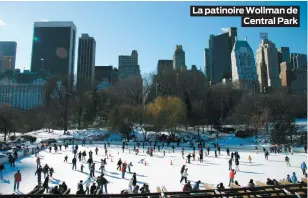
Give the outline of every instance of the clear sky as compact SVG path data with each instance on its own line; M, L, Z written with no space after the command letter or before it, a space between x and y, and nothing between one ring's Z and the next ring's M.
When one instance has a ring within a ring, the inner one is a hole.
M77 33L78 37L83 33L87 33L96 39L97 46L96 51L96 65L109 65L118 66L118 56L123 55L130 54L133 49L138 50L140 64L142 73L148 73L156 71L157 61L160 59L172 59L174 50L177 44L182 44L186 54L186 63L189 69L193 63L204 70L204 48L208 47L208 39L210 34L216 34L221 33L223 28L227 28L233 26L238 28L238 39L244 39L246 35L250 44L255 53L260 41L259 32L267 32L270 40L274 42L277 47L288 46L291 52L302 53L307 53L307 2L214 2L0 2L0 41L17 41L17 56L16 68L24 69L22 68L30 69L33 29L34 21L48 20L51 21L73 21L77 28ZM190 5L289 5L300 5L301 21L301 28L241 28L241 17L190 17ZM75 73L77 63L75 61Z

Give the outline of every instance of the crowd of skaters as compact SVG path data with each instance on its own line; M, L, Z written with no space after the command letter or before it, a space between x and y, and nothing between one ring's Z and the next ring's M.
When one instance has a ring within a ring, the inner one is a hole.
M237 151L230 153L230 149L226 148L227 155L232 157L228 160L230 173L229 174L229 188L232 182L238 186L240 186L235 179L235 175L239 169L239 164L240 156ZM187 178L188 176L188 168L184 164L181 169L181 176L180 183L185 180L185 184L182 191L194 191L198 189L200 182L201 181L197 181L193 188ZM294 184L301 183L297 179L296 173L293 171L291 178L288 174L286 181ZM187 160L186 162L190 165L192 157L195 161L195 150L192 146L192 154L190 153L186 156ZM305 178L307 178L307 167L306 162L302 162L300 167L302 171ZM267 178L266 185L277 185L280 183L274 179ZM280 153L282 147L274 146L270 148L270 152L275 153ZM220 146L217 144L214 151L215 158L218 158L217 152L220 156ZM203 163L203 151L202 146L199 150L199 156L198 160ZM251 188L255 186L253 179L250 179L249 184L248 182L247 187ZM269 152L264 147L263 149L264 154L266 160L268 160ZM290 163L290 158L286 155L285 160L287 166L291 166ZM217 186L217 189L225 189L223 183L219 183ZM290 152L293 156L293 149L290 145L285 152ZM208 146L206 149L205 155L208 156L210 155L210 149ZM182 148L181 151L182 158L184 159L184 148ZM252 160L251 155L248 155L248 160L250 164ZM232 166L234 160L235 166L234 170ZM305 153L307 148L305 145ZM258 150L257 146L254 150Z
M101 165L99 169L102 173L95 179L95 164L93 161L93 152L90 150L88 154L89 158L87 162L89 166L90 176L88 180L84 183L85 189L79 184L77 194L82 194L83 190L87 194L97 193L98 188L102 194L104 187L107 194L107 184L109 183L104 176L104 171L107 164L106 159L101 159ZM44 177L45 179L43 185L44 189L48 192L48 183L54 172L53 168L48 166L47 164L43 167L41 166L39 157L37 157L37 170L34 174L38 176L38 185L41 185L41 173L44 173ZM237 184L239 183L233 180L239 168L238 168L240 156L237 152L232 152L227 148L227 155L231 157L229 161L230 178L230 182ZM124 193L138 192L138 188L143 193L149 192L149 187L146 183L141 189L136 183L136 173L133 173L133 177L129 181L129 188L122 191ZM78 151L78 145L72 145L72 148L74 156L72 160L73 165L72 169L76 170L77 166L77 157L79 161L86 160L87 155L86 151ZM129 163L123 162L119 158L118 165L118 170L122 172L122 178L125 178L126 169L127 167L129 173L131 173L132 162ZM203 163L203 152L206 156L210 155L211 147L206 147L204 153L203 149L205 146L202 142L198 144L199 155L198 160ZM159 152L161 148L161 145L164 150L165 144L157 145L156 142L154 144L150 143L147 152L148 155L152 156L156 148ZM181 183L184 179L185 183L183 190L189 189L190 182L187 180L188 172L187 174L188 168L185 168L181 173ZM14 176L14 190L19 189L19 185L21 181L21 174L19 170ZM64 185L62 184L53 188L51 192L56 194L64 192L63 189L68 189L64 181ZM18 152L9 155L10 166L14 167L14 163L18 156ZM274 146L269 149L271 153L281 153L283 146ZM186 155L188 163L190 163L190 158L196 159L195 148L196 147L192 146L193 152ZM217 143L214 147L214 152L215 158L219 156L221 151L220 147ZM287 175L287 181L294 183L298 182L294 172L291 177ZM302 162L301 168L306 178L307 176L306 170L307 170L306 162ZM138 156L140 143L138 142L134 147L134 151ZM62 150L62 145L54 145L54 151ZM0 164L0 174L2 179L2 173L5 168L3 164ZM104 144L105 155L108 159L108 152L106 144ZM287 155L285 159L288 166L291 166L289 157ZM192 189L197 189L201 181L197 181ZM286 147L287 151L293 154L293 147ZM263 150L267 160L269 153L264 147ZM275 183L276 179L272 180L268 178L267 183ZM35 154L38 155L40 150L45 146L43 144L41 149L37 148ZM127 143L123 143L122 148L124 153L125 146L128 146ZM94 179L94 180L90 189L89 180ZM235 169L237 170L232 169L232 162L235 161ZM99 149L96 146L95 150L95 154L98 154ZM184 147L181 151L183 159L184 157ZM221 183L216 186L222 188L224 184ZM249 183L250 186L254 184L252 179ZM64 144L64 148L68 149L68 144ZM252 159L249 154L248 159L251 163ZM173 152L175 148L173 144L171 147ZM67 162L68 158L66 155L64 162ZM81 168L82 173L84 167L82 163ZM307 148L305 144L305 152L307 152ZM110 147L110 143L108 141L108 147ZM96 191L93 191L94 187L96 187ZM53 150L49 147L50 152ZM165 149L164 151L163 150L165 156ZM143 148L145 144L143 143Z

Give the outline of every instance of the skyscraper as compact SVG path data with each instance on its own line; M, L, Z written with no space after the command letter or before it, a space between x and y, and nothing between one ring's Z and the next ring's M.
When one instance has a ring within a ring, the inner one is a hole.
M96 43L95 39L87 34L81 34L83 35L79 38L78 53L77 74L77 91L80 92L90 90L94 87L95 77L95 61Z
M290 52L289 47L280 47L282 48L278 48L278 62L279 66L282 62L290 62ZM279 71L280 74L281 69L280 71L280 67L278 67Z
M228 79L232 77L231 62L231 54L237 33L237 28L233 27L232 27L228 30L229 31L222 34L216 35L210 35L210 37L208 43L208 48L205 49L205 75L207 79L213 83L221 82L224 77Z
M278 58L279 64L283 62L290 62L290 52L289 47L280 47L282 48L278 48L278 54L279 52L278 56L279 54Z
M292 64L289 62L285 61L280 64L280 69L281 73L280 71L281 86L284 87L289 88L292 78Z
M232 66L232 81L238 83L238 85L242 88L256 88L258 84L258 80L256 68L255 63L254 54L246 38L244 41L240 41L235 39L235 41L233 49L231 54Z
M0 73L3 72L5 72L7 70L13 70L15 69L16 53L17 43L13 41L3 41L1 42L0 43Z
M96 84L99 83L103 82L107 82L111 84L113 84L117 82L117 76L118 72L117 69L110 65L111 66L95 66L95 80Z
M67 86L70 91L73 85L73 80L75 52L76 28L73 22L35 22L34 25L33 44L32 48L31 71L34 72L38 72L42 70L49 72L50 74L57 75L67 78Z
M260 42L259 47L257 50L257 56L256 54L257 62L257 70L260 86L260 91L265 93L268 87L275 89L280 88L281 86L281 81L279 77L279 70L280 65L278 62L278 54L277 49L274 43L273 43L267 39L262 39L261 44Z
M307 55L305 54L295 53L291 53L290 60L291 58L291 63L293 64L293 68L296 68L307 69Z
M173 57L173 69L177 71L185 71L187 68L185 62L185 51L183 50L182 45L176 45L176 47Z
M157 73L158 75L161 74L169 73L173 71L173 60L158 60L157 67Z
M131 54L132 55L120 55L119 58L119 68L118 66L119 71L118 76L119 74L119 79L124 79L130 76L134 76L141 77L140 70L140 68L138 64L138 55L137 50L133 50Z

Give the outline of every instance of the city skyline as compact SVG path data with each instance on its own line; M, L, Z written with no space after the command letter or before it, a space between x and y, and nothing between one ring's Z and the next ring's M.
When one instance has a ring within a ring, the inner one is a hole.
M204 50L208 45L208 39L211 34L223 33L224 28L234 27L238 27L238 39L243 40L246 36L251 47L255 54L261 40L259 37L259 32L267 32L271 41L274 42L277 48L284 47L289 47L291 53L302 53L307 54L307 49L306 45L307 41L307 2L76 2L33 2L29 3L17 2L1 2L0 11L0 20L4 22L0 26L0 35L1 41L16 41L17 45L16 68L23 69L30 69L32 48L33 26L35 21L49 20L50 21L70 21L74 22L77 28L76 38L80 37L82 33L88 33L95 38L97 42L96 65L112 65L118 68L118 56L128 54L133 50L137 50L139 55L139 62L141 73L145 73L156 72L157 64L157 60L172 59L175 46L182 45L185 52L186 66L190 69L191 65L195 65L204 71ZM189 16L189 5L266 5L301 5L301 28L240 28L240 17L206 17L194 18ZM179 10L169 17L171 8ZM9 14L13 10L17 9L21 11L13 15ZM74 69L74 73L77 74L77 63L75 60ZM152 13L146 13L150 9L155 11ZM76 42L75 51L77 53L78 46ZM148 17L146 21L144 17L145 13ZM24 33L20 36L20 29ZM83 13L80 17L77 15ZM80 9L84 9L82 13Z

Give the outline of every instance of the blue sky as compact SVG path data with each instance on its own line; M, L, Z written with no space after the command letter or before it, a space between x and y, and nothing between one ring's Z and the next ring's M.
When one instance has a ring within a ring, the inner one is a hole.
M34 21L48 20L51 21L73 21L77 28L77 33L78 37L83 33L87 33L95 38L97 43L96 54L96 65L112 65L117 67L118 63L118 56L123 55L130 54L133 49L138 50L140 64L142 73L149 73L155 71L158 59L172 59L173 54L176 44L182 44L186 54L186 63L190 69L192 63L204 69L204 50L208 45L208 39L210 34L217 34L222 32L221 29L233 26L238 27L238 39L244 39L246 35L250 44L255 53L260 41L259 32L267 32L270 40L274 42L277 47L286 46L290 47L290 52L307 53L307 2L214 2L0 2L0 40L5 41L17 41L17 57L16 68L30 68L32 44L33 28ZM241 28L241 17L190 17L190 5L288 5L301 5L301 28ZM76 61L75 63L75 73L76 71Z

